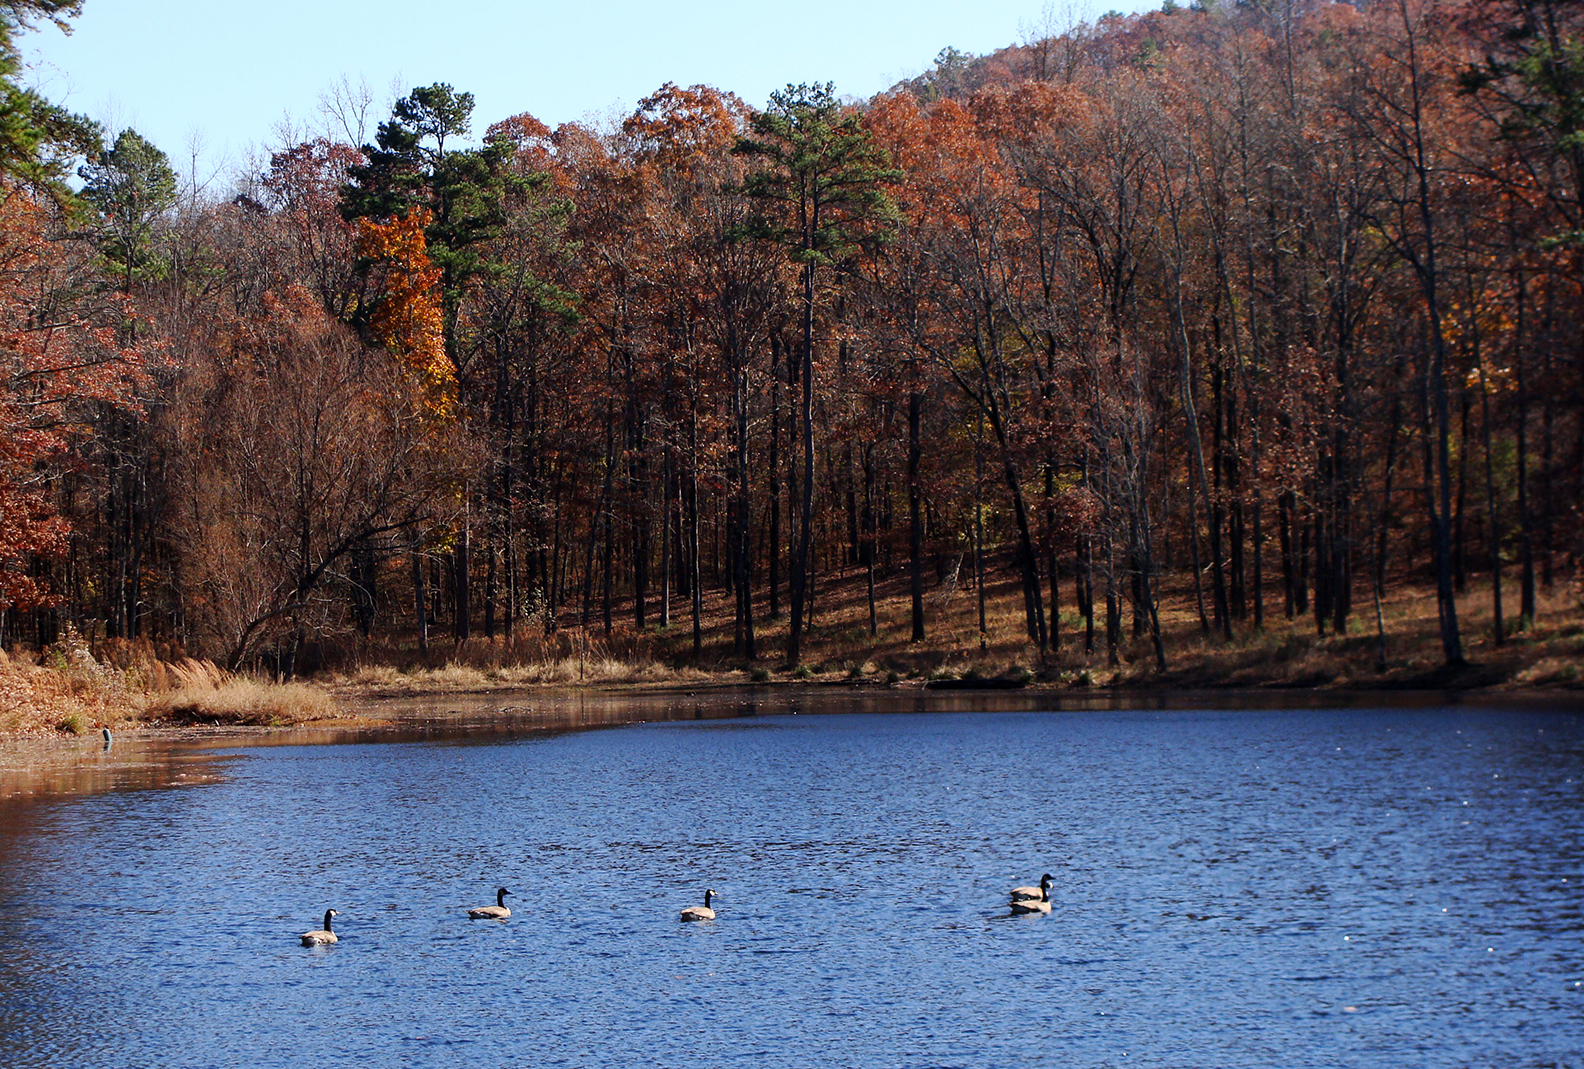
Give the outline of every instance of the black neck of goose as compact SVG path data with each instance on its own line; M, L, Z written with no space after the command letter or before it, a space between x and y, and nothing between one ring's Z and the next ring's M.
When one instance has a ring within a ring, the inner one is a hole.
M504 908L504 898L507 893L509 893L506 889L502 888L498 890L497 897L497 906Z
M711 891L707 889L704 898L704 902L705 908L709 908L711 904Z
M334 914L334 910L327 910L323 923L323 930L328 933L332 931L332 918Z

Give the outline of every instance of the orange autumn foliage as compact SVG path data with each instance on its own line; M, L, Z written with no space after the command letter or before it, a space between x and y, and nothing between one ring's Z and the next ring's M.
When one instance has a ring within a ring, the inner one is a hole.
M366 218L357 220L357 253L383 267L378 303L371 317L370 327L377 340L399 359L421 374L435 407L448 410L456 390L455 375L444 351L441 303L437 290L442 274L427 253L425 229L432 218L428 208L418 207L404 215L381 223Z

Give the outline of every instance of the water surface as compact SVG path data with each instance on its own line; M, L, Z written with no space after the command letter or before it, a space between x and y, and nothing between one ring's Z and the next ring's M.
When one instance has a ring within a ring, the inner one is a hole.
M1475 708L789 714L771 701L699 709L698 718L563 734L527 731L424 741L244 747L179 778L146 777L101 794L15 797L0 804L0 1066L280 1066L1579 1066L1584 1005L1583 721L1576 713ZM1005 890L1055 874L1052 916L1008 917ZM338 908L338 946L304 950L294 937ZM465 907L492 903L497 884L512 889L510 921L468 922ZM675 918L714 887L717 921L683 925Z

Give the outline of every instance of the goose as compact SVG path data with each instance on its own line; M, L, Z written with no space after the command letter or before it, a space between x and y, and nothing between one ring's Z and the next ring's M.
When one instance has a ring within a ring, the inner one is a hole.
M1011 914L1049 914L1051 910L1051 904L1048 897L1048 888L1042 887L1042 892L1039 898L1033 899L1013 899L1010 903Z
M715 912L710 905L712 896L716 893L711 889L706 889L704 896L704 903L702 907L696 906L683 909L680 914L680 920L685 921L713 920L716 916Z
M510 893L508 889L502 887L497 890L497 905L467 909L468 915L471 919L505 919L511 915L511 910L504 906L503 898Z
M103 749L108 750L112 747L113 741L112 733L108 727L102 727Z
M332 918L339 915L335 909L328 909L324 916L323 929L304 933L299 937L303 946L313 946L333 944L338 943L338 937L332 930Z
M1025 886L1013 888L1010 892L1011 901L1028 900L1039 900L1048 899L1048 892L1053 882L1053 878L1049 873L1042 875L1039 886Z

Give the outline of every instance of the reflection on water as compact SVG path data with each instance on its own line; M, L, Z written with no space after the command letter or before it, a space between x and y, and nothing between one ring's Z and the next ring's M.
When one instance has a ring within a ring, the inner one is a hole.
M0 812L0 1066L234 1066L1214 1066L1577 1065L1584 959L1584 723L1577 714L1533 709L1097 710L1074 714L1040 712L1036 695L932 696L931 714L841 712L842 697L780 698L720 694L638 700L533 698L496 717L455 698L385 710L413 742L309 746L269 739L196 738L171 750L167 767L207 769L201 789L171 789L190 780L138 780L136 746L76 754L80 764L128 763L74 788L104 793L13 797ZM1054 873L1052 916L1009 917L1005 890ZM466 920L502 884L515 892L508 922ZM340 944L315 951L296 944L334 906ZM677 915L709 886L717 920L683 925ZM650 721L612 730L565 731L626 720Z
M120 739L108 748L97 738L78 740L59 739L0 741L0 822L4 821L5 803L44 796L94 793L106 791L155 789L214 782L221 776L229 759L164 740Z
M97 737L0 741L0 803L36 797L211 783L224 773L228 758L217 755L236 747L428 742L484 742L650 721L723 718L756 714L766 704L763 698L718 691L704 696L665 694L625 696L595 692L581 693L537 692L532 695L466 694L372 701L355 716L287 728L196 727L173 731L120 733L110 746Z
M1136 695L1106 691L1058 693L1034 691L994 692L814 687L790 689L709 689L696 694L670 692L534 691L446 694L369 700L348 717L287 728L216 727L119 734L111 747L98 738L0 741L0 804L9 799L210 783L225 772L226 760L215 755L237 747L429 742L487 743L544 734L641 723L785 714L969 712L982 710L1087 712L1141 710L1337 708L1339 702L1366 708L1437 706L1446 699L1420 693L1340 696L1311 691L1210 693L1194 692ZM1548 707L1551 699L1514 698L1511 708Z

